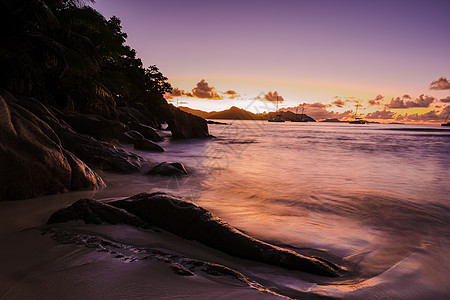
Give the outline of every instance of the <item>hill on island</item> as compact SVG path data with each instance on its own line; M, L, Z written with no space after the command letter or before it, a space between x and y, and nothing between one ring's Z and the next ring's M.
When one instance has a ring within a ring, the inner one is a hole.
M234 106L226 110L220 111L207 112L200 110L193 109L186 107L179 107L179 109L197 116L207 119L227 119L231 120L235 119L248 120L267 120L273 118L277 115L273 112L266 114L256 114ZM296 114L290 111L281 111L278 113L285 121L289 121L299 119L309 122L315 122L315 120L309 116L305 114Z

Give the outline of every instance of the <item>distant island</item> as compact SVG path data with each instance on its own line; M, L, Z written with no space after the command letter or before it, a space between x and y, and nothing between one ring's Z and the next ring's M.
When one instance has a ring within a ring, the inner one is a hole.
M200 110L192 109L188 107L178 107L180 110L205 119L226 119L231 120L235 119L246 120L268 120L273 118L276 116L276 112L254 114L254 113L233 106L226 110L221 111L217 111L207 112ZM281 118L286 121L289 121L301 119L305 122L316 122L316 120L309 116L305 114L296 114L290 111L278 111L277 115L281 115Z
M342 121L338 119L334 118L330 118L332 119L326 119L319 122L345 122L347 121Z

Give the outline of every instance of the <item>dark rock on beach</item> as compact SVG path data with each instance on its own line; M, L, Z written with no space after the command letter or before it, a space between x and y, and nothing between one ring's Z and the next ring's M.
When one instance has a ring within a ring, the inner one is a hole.
M149 140L144 138L145 139L136 140L134 144L134 149L146 151L155 152L164 152L164 150L162 147L155 143Z
M79 158L91 166L102 170L123 173L128 173L139 172L142 164L145 160L140 156L118 148L110 144L99 141L91 137L85 135L81 135L67 128L60 127L56 130L62 141L65 148L75 154Z
M144 136L140 133L138 131L132 130L130 131L125 132L119 136L119 141L124 144L132 144L136 142L137 140L141 140L144 139Z
M95 189L103 186L104 184L100 177L91 170L81 161L77 159L71 154L65 151L58 136L49 125L27 109L21 106L16 98L0 89L0 183L0 200L9 200L30 198L50 194L60 193L73 189L91 188Z
M154 175L169 176L184 175L188 174L183 164L179 163L175 162L177 163L162 162L154 167L149 171L148 170L147 175Z
M154 142L157 142L165 140L157 133L155 129L147 125L139 123L140 122L132 122L128 124L129 129L134 130L138 132L145 138Z
M100 141L88 135L82 134L75 131L65 122L57 118L52 112L56 110L56 114L62 114L60 111L52 107L50 108L31 98L21 98L17 99L13 98L23 107L30 111L47 124L56 134L60 141L63 148L71 152L78 158L91 167L97 168L102 170L123 173L127 173L138 172L144 159L137 155L116 147L108 143Z
M112 120L109 120L101 116L92 114L84 114L69 112L61 113L61 112L56 115L58 118L63 120L70 125L72 129L79 133L86 134L98 140L105 141L111 141L115 139L123 133L127 131L127 126L120 122Z
M302 255L296 252L266 243L253 238L239 231L203 208L178 197L163 193L157 193L149 194L143 193L124 200L109 202L108 205L90 200L80 200L68 208L60 210L50 217L49 223L62 222L77 219L87 220L94 223L106 222L111 223L123 223L130 224L128 220L124 221L121 213L119 214L120 222L115 217L116 211L111 209L111 205L137 217L140 222L155 226L190 240L194 240L228 254L241 258L278 266L288 269L306 272L324 276L337 277L343 272L341 268L326 260ZM83 214L73 212L79 206L83 207ZM84 211L88 213L86 218Z
M119 121L127 125L131 123L138 123L145 124L154 128L159 128L159 123L154 116L147 116L137 109L132 107L118 107L117 109ZM129 128L132 129L134 128Z
M72 172L70 190L77 190L87 188L93 188L95 189L101 187L105 187L106 185L101 177L96 173L89 168L84 162L79 159L72 153L64 149L64 153L69 163Z
M90 199L81 199L68 207L57 211L51 216L47 223L49 224L66 222L70 220L82 220L88 224L100 224L104 223L117 224L126 224L143 228L150 228L149 224L148 224L138 217L122 209Z

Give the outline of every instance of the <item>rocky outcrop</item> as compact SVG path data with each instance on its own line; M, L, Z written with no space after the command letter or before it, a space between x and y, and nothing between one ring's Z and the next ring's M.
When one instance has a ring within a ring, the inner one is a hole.
M150 115L145 115L139 110L135 108L131 107L118 107L117 109L119 121L127 125L131 123L137 123L146 124L154 128L159 128L160 124L160 122L158 122L154 116Z
M136 140L134 144L134 149L152 152L164 152L164 150L162 147L155 143L149 140L144 138L145 139Z
M129 129L134 130L140 133L145 138L154 142L157 142L165 140L157 133L155 129L147 125L136 122L132 122L128 124Z
M91 167L97 168L102 170L123 173L127 173L138 172L144 159L137 155L116 147L108 143L97 140L90 136L78 133L72 129L69 125L55 117L53 110L57 114L63 114L55 108L49 108L32 98L20 98L16 99L8 94L10 98L12 98L23 107L24 107L46 123L56 134L61 142L62 146Z
M77 190L92 186L95 187L105 187L106 185L103 180L98 174L93 171L83 162L70 152L66 150L63 151L68 161L72 172L70 190Z
M134 130L129 131L125 132L119 136L119 141L124 144L134 144L135 141L144 139L144 136L140 133Z
M139 172L141 165L145 160L140 156L118 148L107 143L99 141L89 136L79 134L68 128L63 126L59 126L55 130L61 139L63 146L89 165L96 168L107 171L111 171L121 173L128 173Z
M63 120L70 125L70 127L76 131L76 132L88 135L98 140L105 141L111 141L115 139L122 134L128 130L127 126L120 122L119 121L109 120L101 116L92 114L82 114L71 112L66 112L62 113L59 113L56 115L58 118Z
M48 221L48 224L66 222L70 220L82 220L88 224L99 224L103 223L118 224L126 224L143 228L150 228L150 225L135 215L116 207L90 199L81 199L66 208L59 210L53 214Z
M100 177L91 170L83 163L65 151L58 136L49 125L34 114L20 105L18 100L3 90L0 90L0 183L0 200L10 200L30 198L50 194L60 193L73 189L89 188L95 189L100 187L104 184Z
M168 105L168 108L165 112L165 119L168 125L168 129L172 132L172 137L177 139L200 138L205 138L210 137L206 120L197 116L185 112L177 108L172 105Z
M188 173L185 168L181 163L177 163L162 162L154 167L145 174L150 175L171 176L184 175L188 174Z
M124 200L110 202L106 205L85 200L81 204L77 202L70 207L58 211L51 217L49 222L63 222L75 219L92 220L96 223L106 222L111 223L119 223L114 216L110 216L109 211L116 215L116 211L111 210L110 205L119 208L137 217L147 224L155 226L190 240L195 240L208 246L237 257L278 266L288 269L296 270L331 277L339 276L343 270L331 262L318 258L305 256L296 252L266 243L253 238L239 231L203 208L175 196L163 193L157 193L149 194L143 193ZM82 211L88 212L87 218L84 212L82 217L77 213L73 213L73 206L81 206L89 206Z

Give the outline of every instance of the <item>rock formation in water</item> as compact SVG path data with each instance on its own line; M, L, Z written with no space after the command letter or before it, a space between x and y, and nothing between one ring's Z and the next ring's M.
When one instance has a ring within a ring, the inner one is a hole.
M137 140L134 143L134 149L152 152L164 152L164 149L160 146L154 142L149 140L145 138Z
M49 223L63 222L78 219L82 219L87 222L96 223L106 222L115 224L122 223L137 226L141 223L155 226L187 239L194 240L233 256L282 267L288 269L306 272L324 276L337 277L343 272L341 268L326 260L305 256L293 251L272 245L253 238L239 231L203 208L178 197L163 193L156 193L148 194L144 193L122 200L110 202L106 205L90 200L81 200L68 208L61 209L50 217ZM135 219L124 215L122 210L139 218ZM111 206L121 209L120 211L112 210Z
M168 176L187 175L188 173L183 164L179 163L175 163L163 162L157 165L147 172L147 175L153 175Z
M172 133L173 138L179 139L194 138L205 138L210 137L206 120L199 117L183 111L177 108L172 105L168 105L169 109L164 112L164 118L169 126L168 128Z

